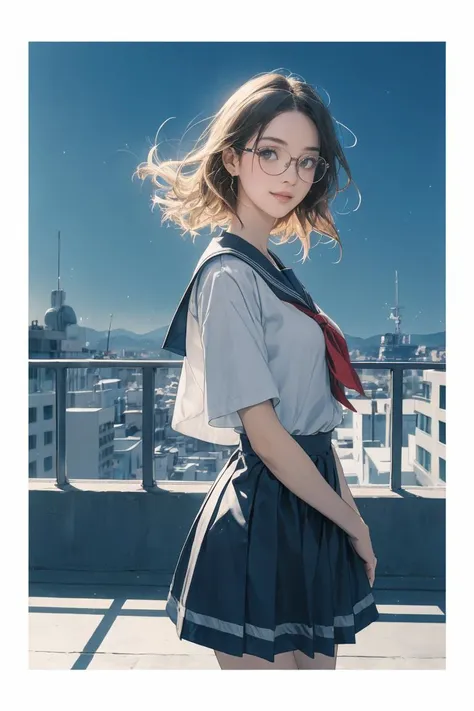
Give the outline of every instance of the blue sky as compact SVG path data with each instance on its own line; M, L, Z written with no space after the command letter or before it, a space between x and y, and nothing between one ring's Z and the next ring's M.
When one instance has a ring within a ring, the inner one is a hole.
M331 97L332 114L356 134L358 145L346 152L363 200L359 211L335 217L344 249L341 263L336 264L340 250L321 243L310 252L311 258L302 265L297 242L274 249L295 271L315 300L348 334L365 337L393 329L388 307L394 304L394 272L398 270L403 332L422 333L445 330L445 43L348 42L340 43L29 43L29 316L42 322L56 278L57 230L62 233L62 284L70 304L87 327L106 329L112 311L115 326L143 333L168 323L209 237L182 237L177 227L161 225L159 209L150 210L151 184L131 177L137 165L143 161L159 126L172 115L159 137L170 141L165 154L171 158L187 126L212 116L237 87L257 73L279 69L298 74ZM350 190L348 206L344 195L335 204L335 209L348 211L357 205L357 194ZM184 148L189 149L206 124L202 123L188 133ZM344 133L346 146L353 142L352 135Z

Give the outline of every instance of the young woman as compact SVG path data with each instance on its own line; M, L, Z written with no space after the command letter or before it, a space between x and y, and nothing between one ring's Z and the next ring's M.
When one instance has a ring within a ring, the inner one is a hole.
M344 385L364 394L339 327L319 309L294 273L269 248L269 236L278 235L282 244L295 235L307 256L313 229L340 243L328 203L339 190L338 168L343 167L351 183L351 174L327 108L310 84L272 72L252 79L237 90L219 111L202 136L202 144L182 161L159 162L154 146L137 173L143 179L148 175L164 194L152 200L163 208L163 220L172 220L194 236L201 227L224 228L202 254L169 327L162 347L184 356L172 424L175 431L210 442L237 445L210 490L186 538L172 580L166 608L180 638L214 649L221 669L335 669L338 644L355 644L355 634L379 618L372 591L376 562L367 526L358 512L331 441L332 432L342 421L342 404L354 409L344 394Z

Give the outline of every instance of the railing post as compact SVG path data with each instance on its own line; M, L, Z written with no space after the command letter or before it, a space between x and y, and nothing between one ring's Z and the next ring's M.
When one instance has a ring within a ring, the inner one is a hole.
M154 478L154 430L155 380L155 368L150 366L144 366L142 370L143 374L143 390L142 419L142 444L143 480L142 482L143 488L152 488L156 486Z
M392 368L391 407L391 465L390 486L391 490L399 490L402 486L402 452L403 430L403 377L404 371L402 366L396 366Z
M56 384L56 473L56 478L58 486L63 486L68 484L66 465L66 402L67 380L67 368L58 366L55 368Z

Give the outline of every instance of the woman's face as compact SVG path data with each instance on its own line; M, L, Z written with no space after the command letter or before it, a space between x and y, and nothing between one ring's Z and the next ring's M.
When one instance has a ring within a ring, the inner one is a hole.
M320 154L320 141L318 132L313 122L303 113L296 111L290 111L279 115L271 121L264 131L258 145L254 145L256 136L246 143L246 148L258 148L261 157L254 153L243 151L239 166L239 200L248 203L247 197L258 208L275 219L281 219L297 207L305 197L311 188L315 162ZM289 156L298 159L304 156L305 160L300 165L301 177L297 172L295 159L283 173L274 175L277 163L282 167L281 158L286 157L288 163ZM287 199L280 199L274 194L286 193L291 196ZM288 155L282 153L283 148Z

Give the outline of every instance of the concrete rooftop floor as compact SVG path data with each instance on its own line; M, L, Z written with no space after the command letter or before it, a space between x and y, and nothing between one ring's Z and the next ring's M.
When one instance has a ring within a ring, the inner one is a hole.
M30 669L43 670L220 669L211 649L178 639L174 626L165 613L165 604L168 588L155 586L46 583L30 583L29 614ZM401 669L406 670L445 669L445 593L436 591L390 590L373 588L380 615L379 620L360 632L355 645L340 645L336 669Z

